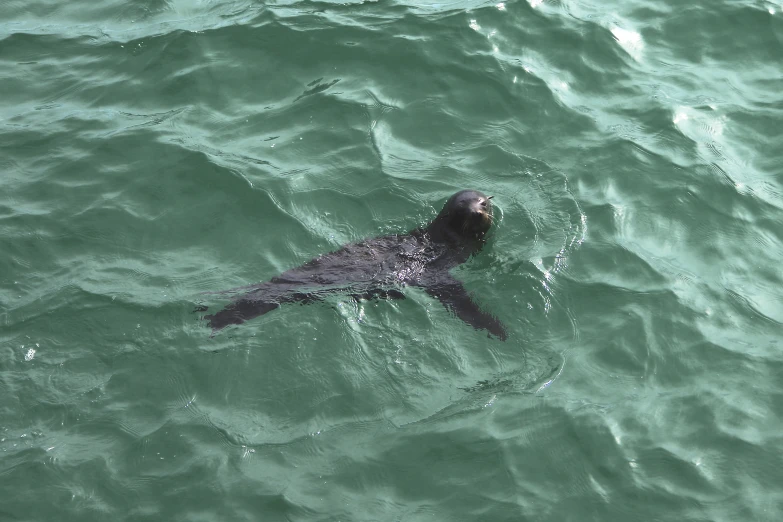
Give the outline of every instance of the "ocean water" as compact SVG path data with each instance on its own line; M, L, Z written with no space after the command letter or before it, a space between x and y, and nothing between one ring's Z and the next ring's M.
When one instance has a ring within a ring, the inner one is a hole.
M777 521L783 519L783 162L783 4L778 0L554 0L410 2L82 0L0 3L0 520L17 521L631 521ZM287 306L211 338L197 306L218 310L226 301L210 292L265 280L343 244L382 234L406 232L431 220L451 192L471 187L495 196L496 224L487 247L453 274L509 327L505 343L469 327L421 291L406 289L406 300L355 302L342 294L309 306Z

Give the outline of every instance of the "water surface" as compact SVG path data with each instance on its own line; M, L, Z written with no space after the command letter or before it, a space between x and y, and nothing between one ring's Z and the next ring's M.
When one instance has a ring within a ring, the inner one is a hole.
M11 520L396 520L569 520L776 521L783 515L783 357L781 353L783 178L779 153L783 138L783 4L765 1L568 0L413 2L41 1L0 5L0 498L0 518ZM510 330L503 343L461 322L421 291L407 289L405 300L358 302L339 295L313 306L288 306L211 339L194 305L219 309L225 302L202 293L262 281L342 244L381 234L403 233L432 219L450 193L471 187L495 196L497 225L485 250L454 273Z

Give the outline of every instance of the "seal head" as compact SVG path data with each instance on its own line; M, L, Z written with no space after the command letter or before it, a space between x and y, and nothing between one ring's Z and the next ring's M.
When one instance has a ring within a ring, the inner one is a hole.
M427 228L432 236L437 239L456 241L470 239L482 239L491 227L493 220L492 206L491 201L492 197L475 190L463 190L450 197L439 214Z

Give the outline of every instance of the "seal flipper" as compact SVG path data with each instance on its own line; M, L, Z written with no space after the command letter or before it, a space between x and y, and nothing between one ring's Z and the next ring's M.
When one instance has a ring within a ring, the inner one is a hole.
M264 314L279 307L279 303L261 301L261 300L240 299L214 314L205 316L204 319L209 320L209 324L212 329L211 336L214 336L217 332L230 325L235 324L241 324L246 321Z
M501 340L505 341L507 337L506 327L495 317L483 311L479 307L471 298L462 284L449 275L445 280L438 281L431 285L424 286L425 291L430 295L436 298L449 310L462 320L477 329L483 329L496 336Z
M281 303L292 303L309 304L321 299L316 293L294 292L280 296L277 301L268 298L262 299L254 297L254 291L246 295L252 297L241 297L215 314L203 316L208 320L212 330L211 336L226 327L233 324L241 324L246 321L260 316L280 307Z

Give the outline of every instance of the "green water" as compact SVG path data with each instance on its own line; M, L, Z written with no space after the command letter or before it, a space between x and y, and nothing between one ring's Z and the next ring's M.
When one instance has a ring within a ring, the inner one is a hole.
M0 5L0 520L377 521L777 521L783 519L783 290L779 260L783 255L783 3L760 0L568 0L409 2L71 1L38 0ZM496 226L486 249L454 273L510 330L506 343L474 330L420 290L408 289L405 300L360 302L338 295L313 306L287 306L212 338L194 306L219 310L226 300L204 293L262 281L348 242L387 233L403 233L432 219L450 193L470 187L496 196Z

